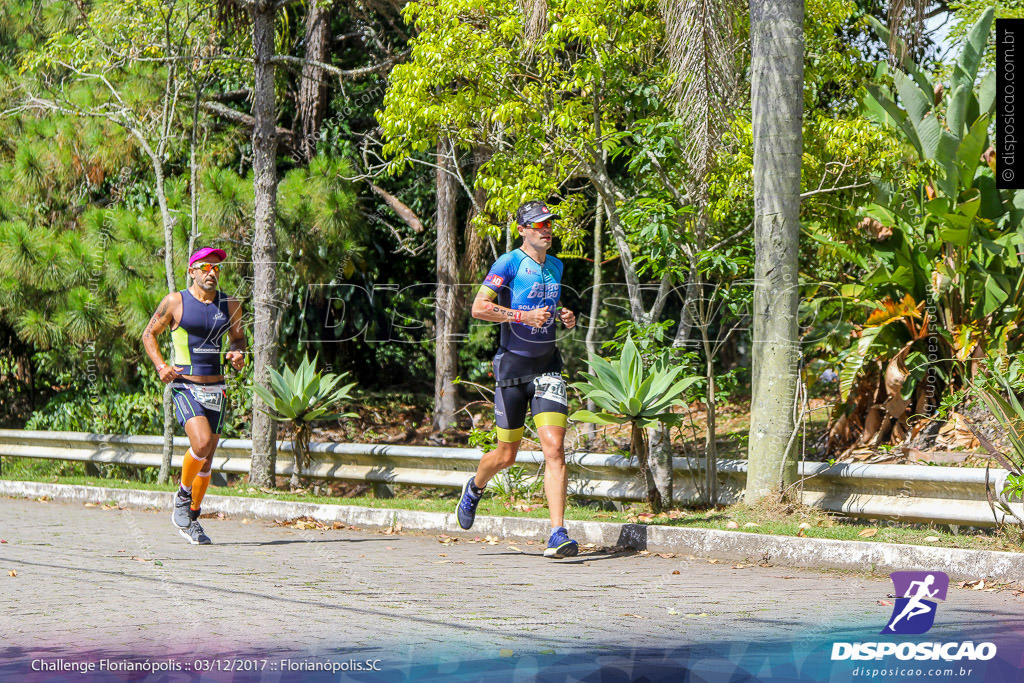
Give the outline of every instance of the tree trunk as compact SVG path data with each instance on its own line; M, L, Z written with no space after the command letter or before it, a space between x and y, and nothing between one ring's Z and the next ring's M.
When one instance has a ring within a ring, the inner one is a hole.
M700 327L705 358L706 377L707 387L705 395L706 420L705 441L705 461L704 465L705 479L704 486L707 504L713 508L718 505L717 456L716 425L716 390L714 372L714 363L712 345L709 335L710 320L706 320L707 315L702 315L702 323Z
M254 345L254 382L270 390L270 369L276 365L276 342L279 316L277 294L275 214L277 185L276 166L277 137L276 133L275 70L271 61L275 44L275 14L273 2L260 1L252 9L254 57L253 113L255 120L252 137L254 181L254 231L252 251L253 269ZM276 429L259 396L253 398L251 482L260 487L271 488L275 485Z
M603 234L605 211L603 203L598 199L595 209L594 248L594 260L592 282L591 302L585 339L585 345L589 356L598 355L598 346L596 337L598 316L600 311L600 290L602 283ZM593 441L596 437L597 425L593 423L581 423L582 435L588 449L593 447ZM597 406L594 400L587 398L586 409L592 412L597 412Z
M318 1L309 2L305 36L305 57L307 62L303 67L299 88L297 107L300 126L300 137L298 150L307 162L315 153L319 131L325 111L327 88L326 78L322 69L308 62L313 61L326 64L330 41L329 31L330 19L330 7L322 7Z
M167 203L162 160L154 154L151 159L154 168L156 193L164 230L165 272L166 284L168 293L176 291L173 256L174 222ZM165 384L162 403L163 415L163 438L161 463L158 473L157 483L164 484L169 480L171 462L173 454L173 443L175 418L170 386ZM175 362L172 345L170 356L171 365Z
M631 456L636 457L639 465L642 479L646 488L647 501L655 515L663 510L663 502L659 491L654 481L650 467L650 453L646 430L634 422L631 431Z
M458 280L458 261L456 251L456 204L457 182L452 173L456 162L454 148L449 139L441 139L438 144L437 153L438 168L436 174L437 209L436 218L437 239L436 258L437 293L435 300L435 339L436 343L434 409L432 432L444 432L454 423L455 403L455 386L453 382L457 369L456 345L453 337L456 296L456 287Z
M750 0L752 64L753 139L755 218L755 285L753 309L753 350L751 418L745 502L752 503L784 487L796 478L796 462L789 449L793 431L799 354L797 329L800 183L802 144L801 123L803 99L803 0Z
M473 202L465 222L464 237L464 250L459 261L453 334L461 335L464 331L464 325L468 319L466 315L478 289L479 272L484 264L484 256L486 243L480 232L473 227L473 222L479 209L485 207L487 196L486 189L477 186L474 190ZM478 147L474 152L474 173L478 172L480 168L490 157L490 152Z
M662 505L671 504L673 497L673 454L670 427L661 423L656 426L647 428L647 441L649 445L649 459L650 481L657 493Z

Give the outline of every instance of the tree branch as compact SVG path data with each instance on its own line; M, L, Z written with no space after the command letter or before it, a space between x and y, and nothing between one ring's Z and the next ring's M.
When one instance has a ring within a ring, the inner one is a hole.
M290 66L302 66L311 65L335 76L341 81L352 80L365 76L389 70L392 66L408 57L411 53L411 48L377 64L350 70L341 69L335 66L314 60L285 55L277 55L271 58L269 62Z
M370 189L376 194L382 198L385 203L390 208L408 225L417 233L423 232L424 228L423 224L414 211L394 196L373 183L369 183Z
M203 109L224 119L251 128L255 126L255 121L254 117L226 106L218 102L204 101L201 105ZM279 142L290 148L292 145L292 131L282 127L276 127Z

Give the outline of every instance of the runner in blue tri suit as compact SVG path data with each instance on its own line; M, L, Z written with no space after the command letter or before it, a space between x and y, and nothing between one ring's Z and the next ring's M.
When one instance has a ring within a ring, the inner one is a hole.
M199 250L190 257L188 271L194 282L186 289L165 296L142 335L144 347L163 383L170 383L176 416L189 438L190 446L183 459L180 488L175 498L172 521L184 538L193 544L207 544L211 542L198 521L203 498L209 485L213 455L218 443L225 410L226 396L224 377L221 367L222 339L226 333L230 340L230 349L224 357L237 371L243 367L246 339L241 323L241 308L238 301L218 291L219 273L226 251L208 247ZM171 335L174 352L174 366L165 362L156 339L167 327L171 327Z
M557 218L541 201L531 201L521 206L515 216L524 241L521 247L500 257L492 266L473 304L472 315L478 319L501 323L499 349L492 362L496 383L495 406L498 446L482 457L475 474L464 485L457 513L460 528L468 529L473 525L477 505L489 480L500 471L513 465L524 431L527 405L532 412L545 458L544 486L553 530L544 555L557 559L577 555L579 545L568 536L564 523L567 483L564 449L568 405L560 355L556 346L556 316L566 328L575 327L575 313L560 306L562 262L547 253L552 243L551 220Z

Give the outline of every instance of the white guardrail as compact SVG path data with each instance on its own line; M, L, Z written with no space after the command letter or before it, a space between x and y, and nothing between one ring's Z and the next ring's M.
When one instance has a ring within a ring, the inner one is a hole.
M803 502L823 509L858 517L976 526L996 524L985 497L984 469L932 466L801 463L799 467ZM301 476L311 478L460 488L476 467L482 453L479 449L344 443L312 443L310 467ZM163 440L160 436L101 435L75 432L0 430L0 456L52 459L153 467L160 465ZM567 454L570 494L593 499L636 501L645 498L638 467L621 455L572 453ZM674 500L683 504L701 501L702 468L694 459L675 457ZM223 473L244 474L249 473L251 441L225 438L218 447L212 468ZM719 461L719 501L727 505L741 499L746 475L746 460L724 459ZM294 467L290 443L278 442L277 475L290 475ZM527 451L518 453L516 461L534 476L543 460L542 453ZM184 437L176 437L172 467L179 467L188 443ZM1001 488L1008 473L1002 469L990 472L994 485ZM1024 508L1014 503L1014 509L1024 518Z

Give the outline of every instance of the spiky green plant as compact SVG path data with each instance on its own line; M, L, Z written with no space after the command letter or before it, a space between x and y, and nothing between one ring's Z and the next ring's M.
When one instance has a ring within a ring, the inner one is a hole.
M974 395L981 399L1002 428L1010 447L1007 452L998 448L972 424L966 423L985 450L989 452L997 462L1008 471L1002 490L997 490L990 478L990 466L986 466L986 496L996 522L1002 522L1010 518L1014 519L1024 534L1024 519L1010 507L1010 499L1024 500L1024 409L1017 396L1024 383L1021 367L1016 360L1007 365L1001 358L989 362L985 373L976 378L972 387ZM1002 520L998 512L1004 513Z
M339 405L352 399L351 392L356 383L337 386L348 374L321 373L315 369L317 357L310 361L306 355L294 371L285 364L281 372L271 369L271 381L272 392L256 384L251 385L252 390L263 402L272 419L282 422L289 422L293 428L292 441L295 464L292 476L292 487L299 486L299 476L307 469L309 462L309 445L313 421L354 417L356 413L343 413L334 411Z
M600 408L598 413L581 409L572 414L571 419L579 421L606 425L631 424L630 456L637 458L647 489L647 499L654 513L660 512L664 503L656 486L649 470L649 448L645 428L659 423L675 424L680 416L671 410L686 403L682 398L687 390L702 379L696 375L679 379L679 375L686 369L682 366L669 366L667 357L658 358L650 367L646 368L631 336L626 339L620 357L609 360L593 355L589 357L590 373L582 373L586 380L572 385Z

